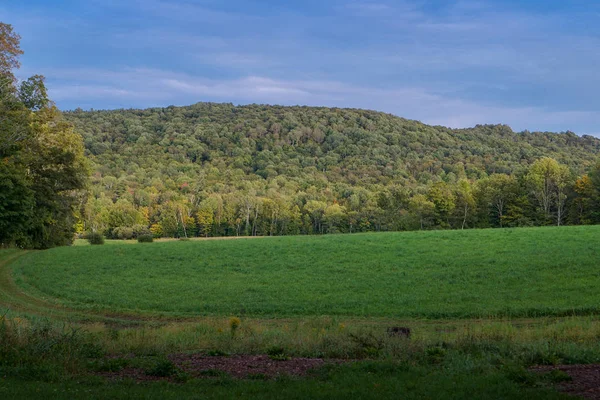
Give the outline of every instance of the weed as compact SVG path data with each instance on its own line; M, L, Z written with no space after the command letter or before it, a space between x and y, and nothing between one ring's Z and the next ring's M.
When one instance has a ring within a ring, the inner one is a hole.
M158 360L153 366L145 370L146 375L158 377L170 377L178 373L179 370L172 361L165 359Z
M210 350L206 352L206 355L209 356L224 357L229 356L229 352L228 354L227 352L217 349L213 350Z
M278 361L286 361L291 359L286 353L284 348L279 346L274 346L269 348L266 352L270 359Z
M426 353L427 359L430 363L434 364L438 364L442 362L447 353L447 350L441 347L436 346L434 347L427 348Z
M229 325L232 339L233 338L234 338L237 331L240 326L241 322L239 318L235 317L233 317L229 319Z
M546 374L545 378L549 381L553 383L556 383L569 382L573 380L571 376L567 373L559 369L553 369L553 370Z
M376 358L380 356L385 346L385 342L382 338L377 336L371 332L364 333L348 333L348 337L356 344L361 352L365 355L370 358Z

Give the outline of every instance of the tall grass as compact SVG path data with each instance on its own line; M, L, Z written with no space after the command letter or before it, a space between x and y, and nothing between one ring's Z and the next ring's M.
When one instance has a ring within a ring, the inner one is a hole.
M42 395L52 398L189 398L200 391L206 398L338 398L342 395L363 398L422 398L563 398L548 387L551 377L528 372L526 367L537 364L588 363L600 361L600 322L590 318L571 318L563 320L547 320L540 324L515 324L511 322L491 322L464 324L414 322L412 338L389 337L384 324L338 320L326 317L289 321L256 320L240 319L235 335L230 332L230 318L215 318L197 323L174 323L163 326L119 329L101 324L72 327L46 321L3 317L0 322L0 395L4 398L38 398ZM144 367L147 375L170 376L172 364L167 362L170 353L188 352L227 356L239 353L267 353L277 348L277 356L343 358L349 363L322 368L303 379L283 377L272 381L233 380L226 375L190 381L184 385L145 385L100 380L92 374L100 372L114 372L130 366Z

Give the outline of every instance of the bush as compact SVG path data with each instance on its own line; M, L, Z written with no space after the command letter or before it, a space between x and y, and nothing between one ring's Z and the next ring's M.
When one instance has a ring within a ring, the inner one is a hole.
M169 360L159 360L155 365L145 371L146 375L158 377L170 377L178 373L179 369Z
M277 361L286 361L291 359L291 357L287 356L283 347L278 346L274 346L270 348L266 350L266 352L270 359Z
M86 238L91 245L103 245L104 243L104 237L102 234L95 232L91 232L86 235Z
M127 240L132 239L134 236L134 232L133 228L129 227L118 227L113 229L112 233L113 237L118 238L116 239Z
M137 224L133 226L133 237L136 238L143 235L152 235L152 233L148 227L145 225Z
M145 234L143 235L139 235L137 239L139 243L149 243L153 242L153 235L149 234Z

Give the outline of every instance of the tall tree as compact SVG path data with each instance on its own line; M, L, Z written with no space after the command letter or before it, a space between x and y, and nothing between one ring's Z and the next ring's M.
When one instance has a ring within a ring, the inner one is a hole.
M564 165L559 164L556 160L548 157L544 157L536 161L531 165L527 174L526 179L531 191L537 200L545 220L549 221L554 218L557 225L561 225L564 218L564 211L567 197L566 193L567 187L570 182L570 170Z
M20 66L18 57L22 52L19 46L20 37L14 32L11 26L0 22L0 205L0 245L16 245L24 247L44 248L71 243L75 229L75 207L81 203L80 197L87 182L88 169L81 136L74 132L72 125L63 120L58 110L48 98L43 76L36 75L18 85L12 70Z

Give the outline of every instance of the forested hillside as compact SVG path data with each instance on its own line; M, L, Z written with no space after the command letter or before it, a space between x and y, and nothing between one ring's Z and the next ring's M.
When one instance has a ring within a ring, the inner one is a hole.
M350 109L199 103L188 107L155 108L146 110L74 111L64 115L84 137L85 147L94 169L89 197L81 209L80 231L99 231L109 236L128 238L150 229L157 236L277 235L389 230L595 223L600 221L600 175L595 167L600 149L600 140L589 136L580 137L572 133L513 132L508 126L492 125L459 130L430 126L379 112Z

